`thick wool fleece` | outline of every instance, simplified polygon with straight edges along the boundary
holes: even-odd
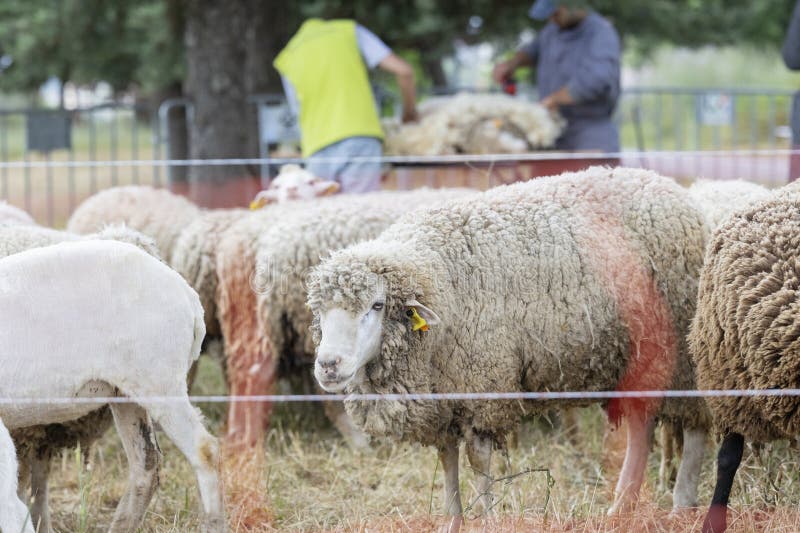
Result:
[[[405,216],[376,239],[338,251],[314,270],[309,281],[309,303],[315,316],[334,305],[359,313],[370,303],[377,283],[387,287],[381,354],[365,367],[365,381],[349,388],[350,392],[391,393],[602,390],[694,387],[693,376],[684,340],[693,311],[698,273],[701,265],[706,231],[702,216],[679,185],[646,170],[595,168],[494,189],[483,194]],[[525,412],[544,410],[547,404],[534,402],[416,401],[349,402],[345,404],[358,425],[371,434],[434,444],[475,431],[501,438]],[[660,416],[695,428],[709,424],[702,403],[696,400],[663,403]],[[412,297],[436,311],[443,321],[428,332],[412,331],[403,304]],[[642,407],[652,411],[659,408],[658,402],[619,402],[612,417]],[[318,343],[319,327],[315,320],[311,328]]]
[[[27,225],[35,225],[35,221],[28,213],[21,209],[9,204],[4,201],[0,201],[0,224],[5,223]]]
[[[797,259],[800,246],[800,191],[788,189],[775,197],[735,213],[714,234],[709,244],[705,264],[701,273],[697,313],[689,337],[692,353],[696,363],[698,384],[702,389],[751,389],[800,388],[800,360],[795,355],[800,347],[800,315],[797,310],[800,299],[800,266]],[[750,440],[761,442],[800,435],[799,399],[794,397],[772,398],[745,398],[728,397],[707,399],[717,428],[722,433],[735,432],[743,434]]]
[[[67,230],[78,234],[95,233],[110,224],[122,223],[154,239],[162,257],[166,260],[170,259],[174,245],[180,233],[200,212],[199,208],[184,198],[165,190],[144,186],[125,186],[104,190],[85,200],[74,212],[67,223]]]
[[[697,180],[689,188],[689,195],[698,205],[706,218],[707,225],[712,229],[717,227],[732,213],[759,201],[766,199],[772,194],[770,190],[758,184],[742,180],[719,181],[703,180]]]
[[[223,233],[235,222],[249,215],[249,211],[242,209],[222,209],[201,212],[180,234],[175,243],[169,263],[197,291],[205,312],[207,336],[217,337],[222,334],[217,316],[216,300],[217,282],[217,274],[216,263],[217,249]]]

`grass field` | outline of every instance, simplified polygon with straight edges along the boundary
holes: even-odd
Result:
[[[448,523],[441,513],[443,476],[433,449],[384,441],[363,452],[350,450],[321,416],[319,405],[279,406],[262,450],[252,458],[237,454],[226,461],[223,474],[231,531],[437,531]],[[467,507],[465,531],[699,531],[703,508],[670,516],[670,495],[657,490],[658,453],[651,454],[642,500],[634,513],[613,519],[605,517],[624,448],[624,431],[608,432],[600,408],[580,410],[578,435],[573,443],[564,431],[541,419],[526,422],[519,431],[518,445],[510,450],[507,462],[496,453],[493,491],[499,502],[491,516],[483,516],[467,506],[475,500],[474,477],[463,457],[461,467],[462,498]],[[51,479],[51,508],[56,529],[63,532],[98,532],[107,529],[127,478],[124,454],[114,431],[110,431],[91,454],[90,469],[83,465],[75,451],[55,462]],[[785,443],[778,443],[760,452],[747,451],[734,488],[729,523],[733,531],[800,531],[798,463],[796,453]],[[192,470],[162,433],[159,437],[164,454],[159,488],[149,508],[142,532],[194,532],[199,526],[199,502]],[[225,389],[217,366],[206,359],[201,367],[194,394],[222,393]],[[710,445],[701,476],[701,503],[709,502],[714,474],[715,445]],[[216,404],[205,410],[214,433],[220,434],[225,405]]]

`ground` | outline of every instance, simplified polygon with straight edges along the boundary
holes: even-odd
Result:
[[[227,459],[223,476],[231,531],[442,531],[448,521],[441,516],[443,476],[433,450],[415,445],[380,443],[366,451],[351,451],[320,414],[320,405],[279,406],[261,453],[251,458],[237,453]],[[519,432],[516,446],[510,450],[508,466],[503,472],[499,455],[493,466],[495,479],[494,492],[500,501],[489,519],[468,509],[465,531],[699,531],[704,512],[702,508],[670,517],[670,495],[657,492],[658,446],[651,455],[642,501],[634,513],[615,519],[605,517],[623,449],[623,432],[609,432],[599,409],[583,409],[578,414],[580,433],[571,441],[566,432],[543,419],[527,421]],[[57,532],[97,532],[106,530],[126,482],[125,456],[113,430],[91,452],[91,468],[84,467],[77,453],[67,453],[53,466],[51,507]],[[800,531],[800,516],[795,507],[800,498],[797,457],[786,443],[778,443],[760,452],[748,451],[734,488],[729,522],[733,531]],[[150,506],[142,531],[161,533],[199,530],[199,501],[192,471],[186,461],[162,433],[158,436],[164,455],[159,487]],[[219,370],[210,360],[204,360],[193,394],[208,394],[225,392]],[[701,503],[709,502],[712,489],[716,443],[709,447],[701,478]],[[462,457],[462,497],[466,507],[476,498],[472,473]],[[215,433],[220,433],[225,405],[202,406]]]

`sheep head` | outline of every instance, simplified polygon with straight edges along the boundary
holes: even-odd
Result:
[[[250,205],[250,209],[258,209],[270,203],[282,203],[297,200],[309,200],[314,198],[333,194],[339,191],[339,186],[337,182],[322,179],[295,164],[282,165],[279,173],[270,183],[268,188],[258,193]]]
[[[338,392],[361,383],[368,378],[367,367],[374,362],[380,367],[382,353],[387,350],[403,352],[417,341],[421,335],[429,335],[428,330],[440,326],[441,320],[434,310],[420,302],[426,292],[424,286],[429,285],[414,275],[417,269],[404,258],[368,254],[363,255],[344,250],[319,266],[312,274],[309,281],[309,303],[314,315],[312,329],[317,347],[314,375],[324,390],[331,392]],[[382,361],[390,366],[392,361]]]

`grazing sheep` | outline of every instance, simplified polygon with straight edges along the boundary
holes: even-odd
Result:
[[[7,533],[34,533],[27,508],[17,495],[17,460],[14,445],[6,428],[0,419],[0,531]]]
[[[393,155],[439,155],[463,153],[476,154],[505,153],[522,153],[537,149],[551,147],[563,129],[564,121],[539,104],[501,94],[474,94],[462,93],[455,96],[435,98],[420,104],[420,119],[418,123],[400,124],[395,121],[384,121],[386,135],[386,153]]]
[[[34,426],[13,430],[12,436],[16,444],[20,465],[21,488],[25,488],[30,484],[32,498],[31,517],[41,531],[50,531],[51,525],[48,509],[48,479],[51,462],[63,449],[71,449],[79,444],[87,457],[92,443],[101,437],[112,424],[112,414],[108,407],[104,406],[81,418],[61,424]],[[32,249],[59,243],[80,240],[117,240],[135,245],[158,259],[158,254],[153,240],[123,226],[110,226],[95,234],[83,237],[38,226],[17,226],[0,224],[0,259],[18,253]]]
[[[30,225],[35,225],[34,219],[26,212],[4,201],[0,201],[0,223],[8,223]]]
[[[694,389],[694,383],[684,339],[691,316],[705,241],[705,223],[683,189],[672,181],[640,169],[594,167],[585,171],[495,188],[480,195],[407,215],[376,238],[336,252],[314,269],[309,277],[308,302],[313,313],[312,331],[317,348],[315,376],[326,391],[355,393],[412,393]],[[448,514],[461,516],[458,482],[458,442],[466,439],[468,457],[479,476],[479,491],[491,506],[489,468],[492,444],[502,446],[504,437],[525,413],[546,410],[548,402],[496,401],[347,401],[346,410],[366,433],[436,446],[445,471],[445,500]],[[692,453],[685,453],[675,492],[675,506],[693,504],[708,419],[702,402],[694,400],[625,399],[605,402],[610,420],[628,419],[628,446],[612,512],[635,498],[644,475],[652,417],[681,422],[690,434]],[[584,406],[593,400],[566,402]]]
[[[375,237],[404,213],[415,208],[474,193],[471,189],[422,189],[407,192],[384,192],[365,195],[347,195],[316,204],[312,209],[287,212],[260,228],[256,255],[257,325],[261,329],[259,351],[235,352],[231,360],[247,355],[246,363],[240,359],[235,364],[242,369],[259,368],[258,374],[240,373],[231,379],[239,384],[234,386],[251,394],[270,394],[275,377],[281,374],[306,374],[310,377],[313,364],[314,345],[307,333],[312,316],[306,306],[305,278],[309,269],[319,263],[321,257],[331,251],[359,241]],[[257,406],[238,405],[229,423],[231,434],[244,433],[242,440],[251,444],[257,441],[268,422],[269,405],[261,404]],[[345,414],[340,403],[325,402],[323,406],[336,427],[351,444],[357,447],[366,445],[365,437]]]
[[[697,180],[688,189],[690,195],[698,204],[705,216],[708,226],[713,229],[717,227],[733,212],[752,203],[765,199],[771,194],[770,190],[758,184],[742,180],[729,180],[725,181],[713,180]]]
[[[800,388],[797,366],[797,342],[800,319],[797,302],[800,297],[800,194],[788,187],[772,198],[734,213],[712,236],[700,278],[697,312],[689,335],[690,349],[696,365],[698,386],[702,389],[771,389]],[[745,439],[755,443],[800,436],[799,398],[795,397],[712,397],[707,399],[716,428],[724,437],[718,453],[716,488],[702,530],[720,532],[726,528],[726,512],[734,477],[740,463]]]
[[[0,260],[0,352],[0,396],[7,398],[67,398],[120,396],[132,398],[132,403],[113,403],[110,407],[129,462],[129,487],[119,503],[110,530],[129,531],[137,529],[158,482],[159,451],[152,426],[155,421],[188,459],[196,473],[208,529],[215,531],[225,530],[224,514],[217,472],[218,455],[216,440],[206,431],[199,412],[189,403],[185,379],[191,363],[197,359],[204,334],[203,311],[196,293],[170,268],[133,245],[112,241],[89,240],[63,243],[22,252]],[[0,414],[9,430],[74,421],[99,408],[96,404],[27,404],[23,402],[0,406]],[[149,401],[152,396],[176,398],[171,402]]]

